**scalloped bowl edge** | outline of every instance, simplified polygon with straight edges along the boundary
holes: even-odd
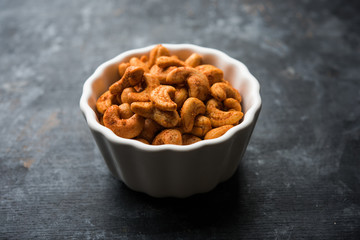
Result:
[[[260,84],[244,64],[237,60],[218,50],[196,46],[191,44],[167,44],[162,44],[169,49],[171,53],[188,55],[194,52],[204,56],[205,61],[223,69],[225,78],[230,81],[234,87],[238,89],[243,97],[243,103],[247,101],[248,106],[244,107],[244,117],[241,123],[235,126],[222,136],[216,139],[204,140],[187,146],[167,145],[154,146],[145,144],[135,140],[118,137],[109,129],[99,123],[95,111],[95,100],[109,86],[102,86],[102,90],[94,95],[95,86],[107,74],[106,70],[133,56],[137,56],[148,53],[155,45],[127,51],[101,64],[89,78],[84,82],[82,95],[80,99],[80,108],[100,150],[106,163],[113,175],[123,181],[127,186],[136,191],[144,192],[155,197],[187,197],[194,194],[210,191],[219,183],[231,177],[235,171],[241,158],[244,153],[261,109]],[[215,159],[223,156],[216,153],[214,149],[221,152],[223,148],[232,150],[227,151],[225,158],[230,158],[223,163]],[[190,179],[184,181],[188,168],[193,169]],[[205,164],[204,177],[198,177],[199,171]],[[216,172],[216,168],[222,169],[218,166],[224,166],[223,174]],[[227,79],[228,74],[236,75],[237,79]],[[247,91],[241,93],[241,83],[246,87]],[[209,163],[196,159],[209,158]],[[200,181],[201,184],[194,184],[190,181]],[[239,144],[239,147],[231,146],[235,143]],[[206,167],[210,163],[213,169]],[[170,172],[165,175],[162,170]],[[217,176],[212,180],[212,174]],[[168,181],[167,185],[161,182]]]

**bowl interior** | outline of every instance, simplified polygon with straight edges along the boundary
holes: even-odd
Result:
[[[246,66],[240,62],[217,50],[195,46],[196,45],[184,44],[162,44],[168,48],[171,54],[177,55],[180,59],[184,60],[194,52],[200,54],[203,58],[205,64],[211,64],[223,70],[224,74],[224,79],[229,81],[240,93],[242,97],[242,106],[244,114],[243,121],[238,125],[228,131],[228,133],[217,139],[207,140],[208,141],[220,141],[226,135],[231,132],[233,133],[248,124],[254,119],[255,112],[259,110],[261,106],[261,101],[259,91],[259,83],[249,72]],[[145,54],[148,55],[150,51],[154,46],[150,46],[145,48],[128,51],[102,64],[86,82],[84,86],[84,92],[88,89],[88,94],[83,94],[84,100],[93,111],[90,115],[96,118],[97,123],[99,123],[96,112],[96,102],[99,96],[107,90],[111,84],[120,79],[118,72],[118,65],[123,62],[127,62],[132,57],[139,57]],[[196,145],[205,141],[201,141],[191,145]],[[90,116],[84,113],[86,118]],[[99,127],[106,128],[99,124]],[[189,147],[190,145],[181,147]]]

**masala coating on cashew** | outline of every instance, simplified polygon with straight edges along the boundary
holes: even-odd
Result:
[[[242,109],[241,105],[239,101],[233,98],[228,98],[224,100],[223,103],[225,109],[229,110],[242,111]]]
[[[104,93],[97,99],[96,106],[97,111],[101,114],[103,114],[106,110],[108,108],[116,102],[116,96],[110,93],[110,91],[107,91]]]
[[[192,134],[199,137],[204,137],[206,133],[212,129],[212,127],[210,119],[208,117],[201,115],[199,115],[195,117],[194,121],[194,125],[191,131],[191,135]]]
[[[158,57],[156,61],[156,65],[163,69],[167,68],[171,66],[181,67],[185,66],[185,63],[182,61],[176,56],[160,56],[162,57]]]
[[[118,68],[118,72],[121,79],[124,74],[126,70],[130,65],[130,63],[122,63],[120,64],[119,64]]]
[[[149,72],[149,68],[147,64],[147,63],[136,57],[132,57],[129,61],[130,65],[133,66],[139,67],[143,68],[144,72]]]
[[[196,116],[200,114],[204,114],[206,110],[205,104],[200,100],[196,98],[190,97],[184,103],[181,109],[181,121],[184,132],[191,132],[193,128],[194,124],[194,120]]]
[[[224,75],[222,70],[212,65],[206,64],[202,65],[200,65],[195,68],[197,70],[203,73],[208,79],[210,86],[217,82],[221,82],[223,81],[223,77]]]
[[[210,89],[211,95],[216,99],[220,101],[223,101],[228,98],[233,98],[240,102],[242,101],[240,93],[234,88],[229,84],[224,82],[220,82],[212,85]]]
[[[214,127],[219,127],[225,125],[231,125],[238,124],[238,123],[243,116],[243,114],[241,111],[231,110],[225,111],[223,110],[224,108],[222,103],[213,98],[208,101],[206,105],[206,114],[210,119],[213,128]]]
[[[128,96],[130,92],[131,93],[135,93],[137,91],[132,87],[127,87],[129,88],[125,88],[122,92],[122,93],[117,95],[117,98],[119,102],[123,103],[127,103],[131,104],[131,102]]]
[[[138,137],[146,140],[151,143],[153,140],[155,136],[159,131],[163,129],[164,128],[153,120],[149,118],[146,118],[145,120],[144,127],[142,131]]]
[[[162,131],[154,138],[154,139],[152,143],[154,145],[173,144],[178,145],[182,145],[182,135],[180,131],[175,129],[166,129]]]
[[[138,92],[134,91],[135,92],[129,92],[127,96],[128,100],[129,103],[136,102],[146,102],[150,101],[150,95],[152,91],[160,85],[159,81],[154,77],[151,74],[145,73],[143,79],[145,87],[142,91]]]
[[[169,73],[170,72],[178,67],[174,66],[172,66],[165,68],[161,68],[157,65],[153,65],[151,69],[150,70],[150,74],[160,82],[160,84],[166,84],[166,78]]]
[[[127,138],[133,138],[139,135],[141,132],[143,128],[144,124],[144,118],[137,114],[132,115],[130,118],[125,118],[122,114],[121,110],[118,105],[113,105],[107,109],[104,114],[103,119],[104,125],[115,133],[117,136]]]
[[[159,44],[160,45],[155,46],[150,52],[148,64],[149,69],[156,63],[156,59],[159,57],[164,56],[170,56],[170,54],[169,50],[165,47],[163,45]]]
[[[180,120],[180,117],[177,111],[164,111],[157,108],[156,108],[152,102],[135,102],[131,104],[131,110],[135,113],[136,113],[145,118],[149,118],[153,120],[162,126],[166,128],[171,128],[177,126]]]
[[[188,145],[201,141],[202,139],[196,136],[189,134],[183,134],[182,137],[182,145]]]
[[[186,88],[184,87],[178,87],[180,88],[176,88],[174,99],[174,101],[177,105],[177,109],[180,110],[183,105],[183,104],[186,100],[187,98],[188,100],[188,92]]]
[[[191,54],[185,61],[185,63],[186,65],[194,68],[201,64],[202,64],[202,58],[199,54],[195,53]]]
[[[173,100],[175,96],[176,89],[172,86],[165,85],[161,85],[157,87],[151,92],[150,97],[151,100],[158,109],[165,111],[174,111],[177,109],[177,105]]]
[[[136,56],[131,57],[128,62],[119,63],[117,72],[121,79],[112,84],[107,91],[97,99],[96,106],[100,123],[112,130],[117,136],[134,139],[143,143],[156,145],[169,144],[188,145],[205,139],[209,139],[221,136],[229,129],[240,122],[243,116],[240,94],[228,81],[224,80],[224,74],[221,69],[206,63],[201,55],[193,53],[185,59],[181,59],[177,56],[172,54],[168,49],[160,44],[154,47],[148,55]]]
[[[120,80],[112,84],[109,88],[110,93],[114,95],[119,94],[121,94],[124,89],[130,87],[134,86],[140,83],[143,77],[144,72],[143,68],[134,66],[129,66]]]
[[[124,103],[118,106],[119,110],[120,116],[122,119],[127,119],[133,116],[134,114],[131,110],[130,105],[128,103]]]
[[[230,129],[234,126],[232,125],[223,125],[223,126],[215,128],[211,130],[205,135],[204,140],[212,139],[217,138],[223,135]]]
[[[207,97],[210,91],[209,81],[205,75],[198,71],[193,68],[187,67],[179,67],[179,68],[172,70],[167,76],[166,80],[166,84],[181,84],[185,82],[187,83],[189,97],[194,97],[199,99],[203,101],[206,100]]]

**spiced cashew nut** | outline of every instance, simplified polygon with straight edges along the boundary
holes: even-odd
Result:
[[[160,44],[156,46],[150,51],[148,65],[149,70],[156,62],[156,59],[161,56],[168,56],[170,55],[169,50],[165,47],[162,45]]]
[[[176,88],[175,97],[174,96],[174,101],[177,105],[177,109],[180,110],[183,105],[183,104],[186,100],[187,98],[188,100],[188,92],[186,88],[184,87],[179,87],[181,88]]]
[[[180,120],[180,117],[177,111],[164,111],[159,109],[155,107],[154,103],[150,102],[133,102],[131,105],[131,110],[135,113],[145,118],[149,118],[153,120],[162,126],[168,128],[176,127]]]
[[[183,134],[182,137],[182,145],[188,145],[201,141],[201,138],[198,137],[190,134]]]
[[[177,105],[173,100],[175,96],[176,89],[172,86],[166,85],[161,85],[157,87],[150,93],[150,99],[158,109],[165,111],[173,111],[177,109]]]
[[[199,54],[195,53],[194,53],[188,57],[185,61],[185,63],[186,65],[194,68],[201,64],[202,62],[202,58]]]
[[[137,102],[146,102],[150,101],[150,95],[152,91],[160,85],[159,81],[150,74],[146,73],[145,72],[144,77],[145,88],[144,90],[140,92],[132,91],[128,93],[127,97],[127,101],[128,103]]]
[[[153,65],[151,69],[150,70],[150,74],[154,77],[162,84],[166,84],[166,78],[168,74],[168,73],[177,68],[176,66],[171,66],[167,68],[161,68],[157,65]]]
[[[107,91],[101,95],[97,100],[96,103],[96,107],[99,113],[104,114],[105,110],[115,103],[116,99],[116,96],[110,93],[110,91]]]
[[[218,127],[211,130],[205,135],[204,140],[212,139],[217,138],[223,135],[230,129],[234,126],[232,125],[223,125],[225,126]]]
[[[224,82],[220,82],[212,85],[210,89],[211,95],[216,99],[220,101],[222,101],[226,99],[227,98],[233,98],[240,102],[242,101],[241,96],[239,92],[229,84]]]
[[[120,109],[118,105],[113,105],[107,109],[104,114],[103,119],[104,125],[115,133],[117,136],[127,138],[133,138],[139,135],[141,132],[143,128],[144,124],[144,118],[137,114],[132,115],[130,118],[126,118],[122,115],[121,108]]]
[[[181,67],[185,66],[185,62],[182,61],[175,56],[160,56],[162,57],[158,57],[156,61],[156,65],[163,69],[167,68],[171,66]]]
[[[122,93],[117,95],[117,98],[119,102],[123,103],[127,103],[131,104],[131,102],[128,96],[129,96],[129,93],[134,93],[136,92],[134,88],[132,87],[127,87],[129,88],[125,88],[122,92]]]
[[[129,61],[130,65],[133,66],[139,67],[143,68],[144,72],[149,72],[149,69],[147,63],[136,57],[132,57]],[[145,60],[147,59],[141,58]]]
[[[212,65],[206,64],[202,65],[200,65],[195,68],[197,70],[201,72],[208,78],[210,86],[217,82],[222,82],[223,80],[223,75],[224,75],[222,70]]]
[[[138,137],[146,140],[150,143],[152,142],[156,134],[157,133],[162,129],[164,128],[153,120],[148,118],[146,119],[145,120],[144,127],[142,131]]]
[[[121,94],[122,91],[126,88],[134,86],[140,83],[143,77],[144,72],[143,68],[134,66],[129,66],[120,80],[112,84],[109,88],[110,93],[114,95]]]
[[[180,131],[175,129],[165,129],[157,135],[156,136],[153,141],[152,144],[154,145],[173,144],[178,145],[182,145],[182,136]]]
[[[225,109],[229,110],[230,112],[231,110],[238,111],[242,111],[242,109],[241,105],[239,101],[233,98],[228,98],[223,101],[223,102]]]
[[[126,70],[130,65],[130,63],[122,63],[120,64],[119,64],[118,68],[118,72],[121,79],[124,74]]]
[[[131,110],[130,105],[128,103],[124,103],[118,106],[119,110],[120,116],[122,119],[126,119],[131,118],[134,114]]]
[[[242,119],[243,115],[242,111],[237,111],[233,109],[231,110],[225,111],[221,109],[225,109],[224,108],[221,102],[220,102],[215,99],[211,99],[207,102],[206,107],[206,113],[210,120],[213,127],[219,127],[225,125],[232,125],[236,124]]]
[[[170,72],[169,73],[166,78],[166,84],[181,84],[185,82],[185,80],[188,86],[189,97],[194,97],[199,99],[203,101],[206,100],[207,97],[210,91],[209,81],[205,75],[198,71],[193,68],[185,67],[180,67],[175,69]]]
[[[203,137],[206,133],[212,129],[212,127],[210,119],[208,117],[201,115],[199,115],[195,117],[194,121],[194,125],[192,130],[191,131],[192,134],[199,137]]]
[[[192,97],[189,97],[184,103],[181,109],[181,120],[184,132],[191,132],[193,128],[194,124],[194,120],[196,116],[200,114],[204,114],[206,110],[205,104],[200,100],[196,98]]]

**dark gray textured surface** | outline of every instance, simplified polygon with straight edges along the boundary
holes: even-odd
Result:
[[[360,234],[360,69],[360,7],[358,1],[281,1],[176,1],[172,2],[150,1],[8,1],[0,1],[0,185],[0,239],[50,238],[123,239],[297,239],[358,239]],[[235,176],[211,192],[182,200],[172,199],[155,199],[130,190],[110,175],[80,112],[78,105],[83,83],[99,64],[126,50],[163,42],[176,43],[192,43],[221,50],[245,63],[260,82],[262,87],[263,108],[247,152]]]

